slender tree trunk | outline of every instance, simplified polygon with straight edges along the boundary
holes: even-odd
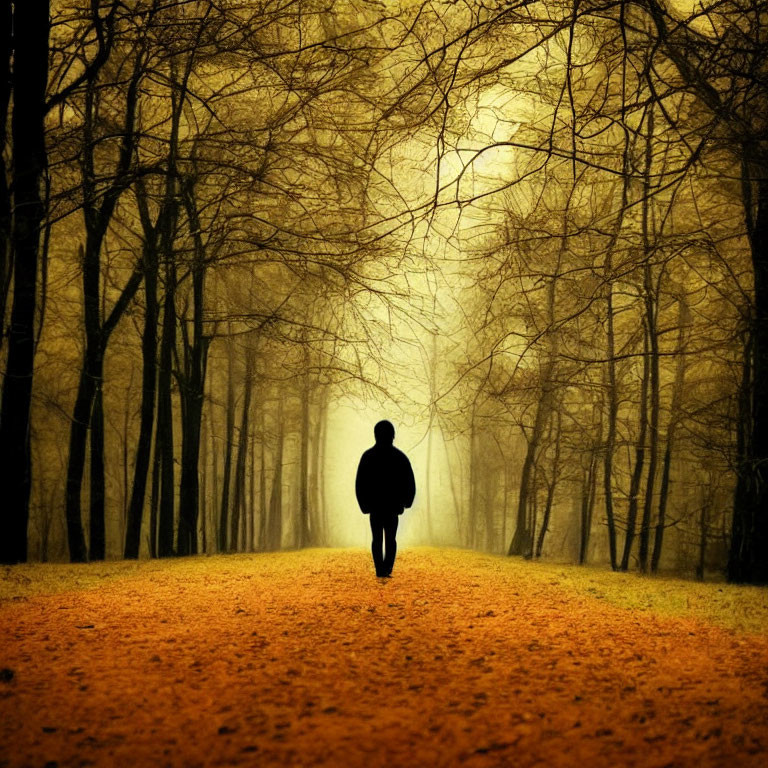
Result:
[[[555,453],[552,464],[550,481],[547,485],[547,493],[544,512],[536,547],[536,558],[541,557],[545,536],[548,530],[556,487],[557,485],[561,453],[560,439],[561,433],[562,417],[559,411],[555,421]]]
[[[157,292],[158,276],[157,254],[153,243],[147,243],[144,249],[144,275],[145,309],[144,324],[142,336],[142,388],[139,435],[137,442],[133,481],[127,517],[126,536],[124,556],[131,560],[139,557],[141,531],[152,443],[152,432],[154,424],[157,377],[157,331],[159,312]],[[154,539],[154,526],[151,535]]]
[[[160,489],[161,457],[160,450],[160,424],[158,419],[155,430],[155,438],[153,447],[152,462],[152,471],[150,497],[149,548],[150,558],[158,558],[158,528]]]
[[[226,426],[224,445],[224,459],[222,483],[219,537],[219,548],[221,552],[225,552],[236,547],[236,541],[228,542],[230,510],[230,499],[232,452],[234,436],[235,405],[234,384],[234,353],[231,335],[227,341],[228,364],[227,377]]]
[[[527,524],[527,516],[532,488],[532,480],[535,473],[535,463],[542,437],[551,413],[551,385],[547,379],[542,392],[537,407],[533,426],[528,440],[526,454],[522,468],[517,510],[517,516],[515,532],[508,551],[508,555],[525,555],[533,551],[533,531]],[[552,366],[547,365],[546,376],[550,378],[552,371]]]
[[[522,470],[515,532],[508,551],[508,555],[533,555],[534,547],[534,530],[526,526],[526,514],[531,493],[529,486],[536,471],[536,463],[540,444],[551,418],[555,395],[554,377],[558,354],[558,332],[555,327],[557,284],[558,276],[554,273],[549,282],[547,296],[547,330],[545,335],[547,343],[546,360],[541,375],[541,392],[537,403],[533,426],[527,441],[527,450]]]
[[[606,356],[607,360],[606,373],[607,378],[606,397],[607,401],[606,426],[607,431],[603,467],[603,489],[611,568],[616,572],[618,564],[617,538],[613,491],[613,463],[616,445],[619,398],[616,364],[616,346],[614,300],[614,280],[613,255],[623,226],[624,214],[627,209],[631,176],[630,142],[627,137],[624,143],[622,164],[623,172],[619,211],[607,248],[603,268],[603,280],[605,287],[606,317]]]
[[[104,561],[106,550],[105,511],[104,415],[103,404],[102,371],[97,381],[91,418],[90,453],[91,464],[90,477],[90,561]]]
[[[276,450],[274,460],[274,474],[269,507],[269,518],[267,532],[267,549],[271,551],[280,550],[282,543],[282,488],[284,433],[282,394],[278,401]]]
[[[648,343],[648,330],[644,322],[644,342],[643,369],[639,408],[639,421],[640,427],[635,450],[635,462],[630,482],[627,519],[627,526],[621,565],[621,571],[628,571],[632,547],[636,531],[636,524],[639,505],[639,495],[642,476],[645,462],[646,440],[648,421],[648,390],[650,374],[650,367]]]
[[[473,405],[471,416],[470,431],[469,484],[469,508],[466,517],[466,526],[464,538],[465,547],[476,548],[477,509],[479,504],[478,483],[479,485],[478,472],[479,461],[478,454],[478,433],[476,421],[476,405]]]
[[[311,538],[313,533],[310,529],[309,518],[309,494],[308,490],[309,468],[310,407],[309,373],[305,373],[301,389],[301,409],[299,479],[299,530],[298,545],[300,549],[310,546],[312,542]]]
[[[15,2],[13,19],[14,43],[13,89],[14,101],[11,127],[13,146],[13,296],[0,418],[0,484],[3,490],[3,501],[0,519],[0,563],[24,562],[27,557],[27,533],[31,484],[30,469],[30,411],[34,364],[36,300],[41,227],[45,214],[41,193],[41,183],[47,163],[44,130],[45,102],[48,67],[49,2],[45,0]],[[4,47],[9,43],[7,29],[2,34]],[[7,22],[9,13],[6,7],[3,13]],[[7,56],[7,47],[1,55]]]
[[[662,471],[657,518],[657,522],[655,530],[653,551],[651,559],[651,571],[655,573],[658,569],[662,551],[666,519],[666,512],[668,497],[675,432],[678,422],[684,391],[686,363],[685,352],[685,337],[690,320],[690,316],[685,297],[681,296],[678,300],[678,322],[677,357],[675,377],[670,405],[670,415],[667,430],[666,443]]]
[[[201,420],[200,454],[200,461],[202,469],[200,480],[200,502],[201,518],[200,522],[201,552],[207,555],[208,551],[208,488],[209,466],[208,452],[209,440],[207,423],[204,417]]]
[[[328,427],[328,393],[326,389],[321,402],[319,447],[318,468],[319,477],[318,480],[320,505],[322,513],[323,544],[328,544],[328,515],[329,505],[327,495],[328,486],[326,482],[325,467],[325,459],[327,455]]]
[[[211,490],[210,494],[211,524],[213,533],[212,540],[212,544],[214,548],[214,552],[222,552],[219,543],[219,534],[220,530],[219,519],[217,515],[219,497],[219,462],[218,458],[219,454],[215,437],[215,429],[214,408],[211,406],[209,410],[210,434],[211,466]]]
[[[160,472],[159,483],[158,532],[158,557],[166,557],[174,555],[174,513],[175,501],[174,438],[172,392],[172,357],[175,344],[176,315],[175,302],[175,290],[176,276],[171,254],[164,248],[166,261],[165,272],[165,293],[163,306],[162,330],[158,376],[158,392],[156,449],[159,453]]]
[[[589,466],[583,473],[581,488],[580,511],[580,532],[578,561],[580,565],[586,564],[588,557],[589,546],[595,498],[596,482],[597,457],[594,450],[590,454]]]
[[[249,419],[251,407],[253,384],[253,370],[255,353],[252,347],[247,346],[245,356],[245,370],[243,403],[236,454],[234,480],[230,542],[232,551],[238,551],[238,538],[240,538],[240,550],[247,550],[245,538],[238,533],[245,519],[246,512],[245,483],[245,473],[249,439]]]
[[[98,374],[98,365],[95,359],[96,355],[90,350],[86,350],[86,364],[81,371],[70,430],[65,502],[65,513],[67,528],[70,562],[87,562],[87,551],[82,522],[81,503],[82,478],[85,466],[87,436],[91,417],[91,412]]]
[[[650,360],[649,380],[650,396],[648,462],[648,471],[640,530],[638,554],[640,569],[646,573],[649,568],[649,551],[651,523],[658,453],[658,436],[660,411],[659,344],[657,328],[658,310],[658,300],[652,268],[653,246],[653,213],[651,197],[652,191],[651,176],[652,172],[654,131],[654,108],[652,103],[647,110],[647,133],[645,139],[645,159],[643,177],[643,198],[641,215],[644,252],[643,281],[643,292],[645,311],[645,320],[648,336]]]
[[[705,574],[706,558],[708,534],[708,515],[710,503],[710,498],[707,496],[701,506],[699,520],[699,555],[696,570],[696,579],[703,582]]]
[[[200,503],[199,484],[200,441],[208,344],[208,339],[204,336],[203,321],[206,257],[197,205],[194,195],[194,182],[190,181],[185,187],[184,200],[188,218],[194,241],[194,253],[191,271],[193,307],[192,330],[192,340],[190,345],[185,335],[185,357],[187,364],[183,377],[183,393],[184,403],[182,431],[182,463],[179,495],[180,499],[178,549],[180,555],[197,554],[197,532]]]
[[[266,486],[267,482],[266,463],[266,425],[265,406],[263,401],[260,405],[260,459],[259,488],[259,524],[257,542],[258,549],[263,552],[267,547],[267,528],[268,512]]]

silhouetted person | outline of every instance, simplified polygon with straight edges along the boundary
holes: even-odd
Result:
[[[384,419],[374,426],[375,445],[363,453],[358,467],[356,479],[356,496],[363,514],[368,514],[372,533],[372,554],[377,577],[390,577],[397,552],[396,535],[400,514],[412,505],[415,494],[415,482],[410,462],[405,454],[393,446],[395,431],[393,425]],[[386,548],[382,553],[382,542]]]

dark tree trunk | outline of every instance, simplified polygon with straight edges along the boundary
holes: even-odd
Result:
[[[536,472],[536,463],[539,451],[539,447],[551,418],[555,396],[555,388],[554,377],[558,353],[558,338],[555,326],[557,282],[558,278],[555,273],[549,281],[547,296],[548,317],[546,363],[541,374],[541,392],[536,407],[534,423],[527,441],[527,449],[521,475],[515,531],[507,555],[522,555],[533,557],[535,528],[527,524],[527,514],[531,496],[535,496],[537,484],[531,489],[532,478]]]
[[[91,417],[90,452],[90,542],[89,560],[94,561],[101,561],[105,559],[106,545],[105,520],[105,479],[103,390],[101,383],[103,376],[103,372],[99,372]]]
[[[551,468],[551,477],[547,487],[547,494],[542,522],[537,541],[535,554],[536,558],[540,558],[543,548],[544,540],[548,529],[558,477],[561,452],[560,441],[562,418],[561,414],[558,412],[556,420],[555,435],[555,453]]]
[[[480,462],[478,455],[478,445],[479,439],[476,418],[476,405],[473,405],[471,417],[470,430],[469,483],[469,492],[468,496],[469,506],[465,520],[464,545],[472,549],[476,546],[477,524],[477,509],[479,505],[479,474],[478,470]]]
[[[164,248],[166,258],[165,279],[165,294],[163,308],[162,333],[158,377],[158,395],[156,449],[159,453],[160,470],[159,475],[158,546],[158,557],[166,557],[174,555],[174,513],[175,501],[174,442],[172,388],[172,356],[175,343],[176,318],[175,299],[175,290],[176,276],[171,254]]]
[[[86,453],[86,445],[93,401],[96,386],[98,367],[95,354],[90,350],[86,350],[86,365],[81,371],[70,430],[65,503],[65,513],[67,528],[70,562],[87,562],[87,552],[81,514],[81,492]]]
[[[15,36],[13,93],[14,102],[11,126],[13,147],[13,296],[0,418],[0,483],[3,493],[2,516],[0,520],[0,561],[4,563],[24,562],[27,557],[27,533],[31,482],[30,473],[30,412],[33,372],[37,283],[41,227],[45,214],[41,193],[41,183],[47,163],[44,129],[45,101],[48,66],[49,4],[47,0],[14,3],[13,31]],[[7,29],[3,33],[3,45],[8,44]],[[3,14],[8,21],[7,8]]]
[[[229,530],[232,453],[234,434],[235,408],[234,383],[234,360],[233,343],[231,337],[227,341],[228,364],[227,379],[226,426],[224,445],[224,459],[221,498],[221,505],[219,521],[219,549],[222,553],[228,551],[235,546],[234,542],[228,542]]]
[[[532,488],[532,479],[535,473],[535,463],[543,433],[551,413],[551,384],[548,380],[544,386],[537,408],[533,427],[528,441],[526,453],[522,469],[517,509],[516,527],[507,555],[528,555],[532,553],[534,532],[528,523],[528,514],[531,494],[535,494],[535,488]],[[551,376],[552,370],[549,366],[545,376]]]
[[[245,492],[245,475],[249,438],[249,422],[253,384],[254,349],[247,346],[245,360],[244,392],[235,465],[235,471],[232,508],[231,533],[232,550],[238,549],[237,544],[240,538],[240,549],[247,550],[245,537],[239,535],[239,530],[244,522],[246,513]]]
[[[155,438],[152,459],[152,471],[150,497],[149,545],[150,558],[158,558],[158,527],[160,487],[161,458],[159,449],[160,431],[160,426],[158,421],[155,427]]]
[[[210,493],[211,525],[213,533],[212,541],[213,547],[215,552],[221,552],[219,544],[219,536],[218,519],[216,513],[218,508],[219,492],[219,465],[217,445],[215,437],[215,427],[214,410],[212,406],[209,410],[209,421],[211,464],[211,486]]]
[[[596,453],[592,450],[588,467],[583,474],[581,488],[580,511],[580,529],[578,562],[582,565],[587,563],[596,491],[596,482],[597,460]]]
[[[643,293],[649,349],[649,379],[650,397],[648,463],[648,470],[639,539],[638,557],[640,569],[646,573],[649,565],[648,561],[650,538],[651,516],[653,506],[658,452],[658,438],[660,403],[659,360],[659,344],[657,328],[658,302],[651,261],[654,252],[651,213],[651,200],[652,188],[651,183],[654,131],[654,108],[652,103],[647,109],[647,133],[645,139],[645,159],[643,177],[642,228],[644,250],[643,281]]]
[[[625,540],[620,570],[628,571],[632,547],[635,538],[640,488],[645,461],[646,439],[648,420],[648,391],[650,372],[648,341],[648,330],[644,322],[644,341],[643,370],[641,387],[638,419],[640,428],[635,449],[635,462],[630,482],[626,528]]]
[[[12,270],[12,210],[10,188],[8,184],[9,172],[5,151],[0,151],[0,352],[5,340],[6,314]],[[5,148],[7,143],[7,132],[12,80],[11,64],[13,16],[11,2],[4,0],[0,5],[0,148]]]
[[[762,165],[755,167],[745,161],[744,168],[744,199],[754,275],[754,317],[752,329],[752,362],[744,364],[749,366],[749,428],[744,442],[735,492],[734,511],[728,567],[728,579],[732,582],[768,584],[768,296],[768,168]]]
[[[684,391],[686,363],[685,354],[685,337],[690,316],[685,297],[681,296],[678,300],[679,304],[678,322],[677,359],[674,384],[670,407],[670,412],[662,470],[656,528],[654,535],[654,543],[651,561],[651,572],[657,572],[661,556],[666,522],[666,511],[668,498],[675,433],[678,422]]]
[[[309,546],[312,542],[312,534],[309,523],[309,494],[308,490],[309,470],[310,405],[309,375],[305,373],[301,389],[301,420],[299,477],[299,528],[298,547],[303,548]]]
[[[259,490],[259,523],[257,541],[257,546],[260,551],[266,549],[267,541],[267,526],[268,514],[266,485],[267,481],[266,462],[266,418],[263,400],[260,404],[260,464],[259,481],[260,485]]]
[[[278,551],[282,545],[282,488],[284,433],[283,416],[283,406],[282,395],[278,400],[277,427],[277,439],[274,460],[274,473],[269,508],[269,516],[267,528],[267,544],[266,548],[270,551]]]
[[[157,269],[157,255],[154,242],[146,242],[144,249],[144,272],[145,306],[144,326],[142,336],[142,394],[140,410],[140,425],[136,451],[133,481],[127,517],[125,548],[124,554],[125,558],[139,558],[140,540],[152,443],[152,432],[154,424],[157,375],[157,328],[159,315],[157,291],[158,276]],[[154,539],[154,528],[150,534]]]
[[[192,182],[185,187],[184,202],[194,241],[194,254],[191,272],[193,301],[192,336],[191,344],[185,335],[185,352],[186,368],[183,378],[182,396],[184,404],[183,417],[178,550],[180,555],[197,554],[197,530],[200,504],[199,481],[200,436],[204,399],[204,391],[208,341],[203,332],[204,287],[206,262],[200,222]]]

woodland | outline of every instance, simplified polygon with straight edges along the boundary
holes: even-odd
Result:
[[[0,367],[0,562],[127,559],[332,546],[344,540],[345,515],[360,515],[338,469],[355,463],[378,417],[391,417],[417,472],[417,503],[411,513],[413,541],[646,572],[671,571],[750,584],[768,584],[768,178],[768,5],[765,0],[348,0],[4,0],[0,5]]]

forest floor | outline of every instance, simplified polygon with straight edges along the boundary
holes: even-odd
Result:
[[[24,565],[0,569],[0,766],[362,766],[582,767],[768,766],[768,590],[619,574],[595,569],[533,563],[463,551],[426,549],[402,550],[392,580],[377,580],[364,550],[325,550],[83,565]]]

